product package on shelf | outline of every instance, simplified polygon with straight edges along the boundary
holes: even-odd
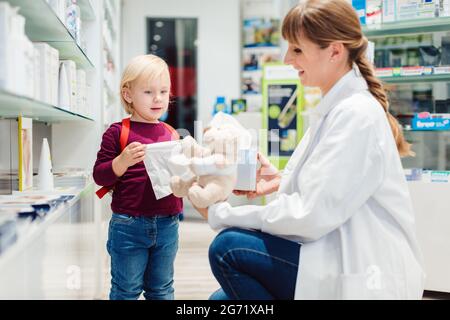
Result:
[[[431,131],[450,130],[450,114],[432,114],[428,112],[423,112],[415,115],[412,121],[412,128],[415,130]]]
[[[363,25],[367,24],[366,23],[366,1],[364,0],[352,0],[352,4],[354,8],[357,13],[360,20],[360,24]]]
[[[46,43],[38,42],[33,44],[39,55],[40,69],[40,73],[37,78],[40,85],[40,100],[49,104],[56,106],[58,103],[58,85],[59,63],[59,51],[53,48]]]
[[[86,116],[87,116],[87,96],[86,77],[86,73],[83,69],[78,69],[77,72],[77,109],[76,113]]]
[[[76,0],[67,0],[67,6],[65,11],[66,15],[65,23],[67,28],[74,38],[78,45],[81,45],[81,12]]]
[[[382,20],[382,0],[366,0],[366,24],[369,25],[377,24],[381,24]]]
[[[60,87],[59,94],[59,107],[69,111],[74,112],[77,108],[77,76],[76,65],[74,61],[70,60],[60,60],[59,86]]]
[[[34,96],[34,60],[35,54],[33,46],[26,36],[24,31],[25,27],[25,18],[17,13],[18,8],[13,8],[6,2],[0,2],[0,88],[21,95],[27,96],[33,98]]]
[[[382,22],[384,23],[391,22],[395,22],[397,19],[397,10],[396,6],[397,4],[397,0],[383,0],[382,3]]]
[[[11,39],[12,35],[11,34],[12,30],[13,18],[17,10],[12,9],[8,2],[0,2],[0,70],[2,70],[0,73],[0,88],[11,91],[14,91],[13,84],[13,78],[14,72],[13,65],[9,62],[12,60],[13,50]]]
[[[90,175],[85,170],[79,169],[63,169],[59,170],[54,170],[54,182],[55,188],[70,188],[74,187],[79,189],[85,187],[89,180]]]
[[[265,63],[273,62],[277,62],[281,61],[281,51],[280,47],[256,47],[252,48],[243,48],[243,70],[247,71],[260,70]]]
[[[33,150],[32,119],[20,116],[18,123],[18,147],[19,155],[18,159],[19,161],[18,165],[19,175],[19,191],[27,190],[32,188],[33,184]]]
[[[446,17],[450,16],[450,0],[439,0],[439,16],[442,17]]]
[[[263,75],[261,70],[256,70],[254,71],[246,71],[242,72],[242,86],[241,90],[242,94],[261,94],[261,87],[262,75]]]
[[[407,20],[420,19],[433,18],[439,16],[439,0],[397,0],[397,20]]]

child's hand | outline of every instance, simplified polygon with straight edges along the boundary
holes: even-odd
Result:
[[[126,147],[119,156],[114,159],[112,165],[113,170],[117,177],[121,177],[126,171],[129,167],[134,165],[144,160],[146,152],[146,146],[138,142],[133,142]]]
[[[127,168],[136,164],[144,160],[145,159],[146,149],[146,145],[142,144],[138,142],[133,142],[127,146],[122,152],[120,155],[121,161],[123,165],[127,167]]]

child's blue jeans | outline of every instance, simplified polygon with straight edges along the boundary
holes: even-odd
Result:
[[[107,249],[111,257],[111,283],[110,300],[127,300],[138,299],[143,291],[145,299],[160,300],[174,300],[173,278],[174,272],[174,262],[178,247],[178,233],[179,215],[150,217],[135,217],[124,214],[113,213],[109,226]]]
[[[294,298],[300,251],[300,244],[295,242],[271,235],[266,233],[235,228],[230,228],[222,231],[213,241],[209,249],[209,259],[212,271],[221,288],[211,295],[210,300],[290,300]]]

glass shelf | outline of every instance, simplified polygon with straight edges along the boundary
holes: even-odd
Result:
[[[439,74],[437,75],[432,75],[410,76],[404,76],[382,77],[377,77],[382,81],[388,83],[407,83],[428,82],[442,82],[442,81],[446,82],[450,81],[450,74]]]
[[[410,34],[425,33],[441,31],[450,31],[450,17],[442,17],[440,18],[436,18],[422,19],[402,21],[397,21],[392,23],[388,23],[373,25],[366,25],[362,27],[363,33],[368,37],[383,37],[391,35]]]
[[[87,69],[95,67],[83,50],[82,50],[66,27],[60,20],[49,5],[45,0],[36,0],[32,1],[26,0],[7,0],[13,7],[20,7],[19,14],[23,15],[26,19],[25,28],[26,35],[33,41],[38,42],[47,42],[52,46],[60,51],[60,60],[69,59],[75,61],[80,68]],[[86,2],[89,0],[85,0],[81,2]]]
[[[78,46],[76,42],[55,42],[49,41],[48,44],[59,51],[60,56],[60,60],[65,60],[69,59],[74,61],[77,65],[77,67],[84,69],[90,69],[95,67],[84,51]]]
[[[0,89],[0,118],[17,118],[20,113],[23,116],[32,118],[37,121],[53,123],[63,121],[94,121],[93,119],[77,114],[65,110],[30,98],[17,95]]]

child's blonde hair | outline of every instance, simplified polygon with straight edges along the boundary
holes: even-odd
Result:
[[[148,81],[152,81],[166,75],[170,79],[169,69],[167,64],[164,60],[159,57],[154,55],[149,54],[147,55],[140,55],[133,58],[128,64],[123,72],[121,81],[120,86],[120,96],[122,104],[125,110],[129,114],[133,114],[133,108],[132,103],[128,103],[124,98],[123,92],[125,88],[130,89],[133,82],[140,79],[144,79]]]

